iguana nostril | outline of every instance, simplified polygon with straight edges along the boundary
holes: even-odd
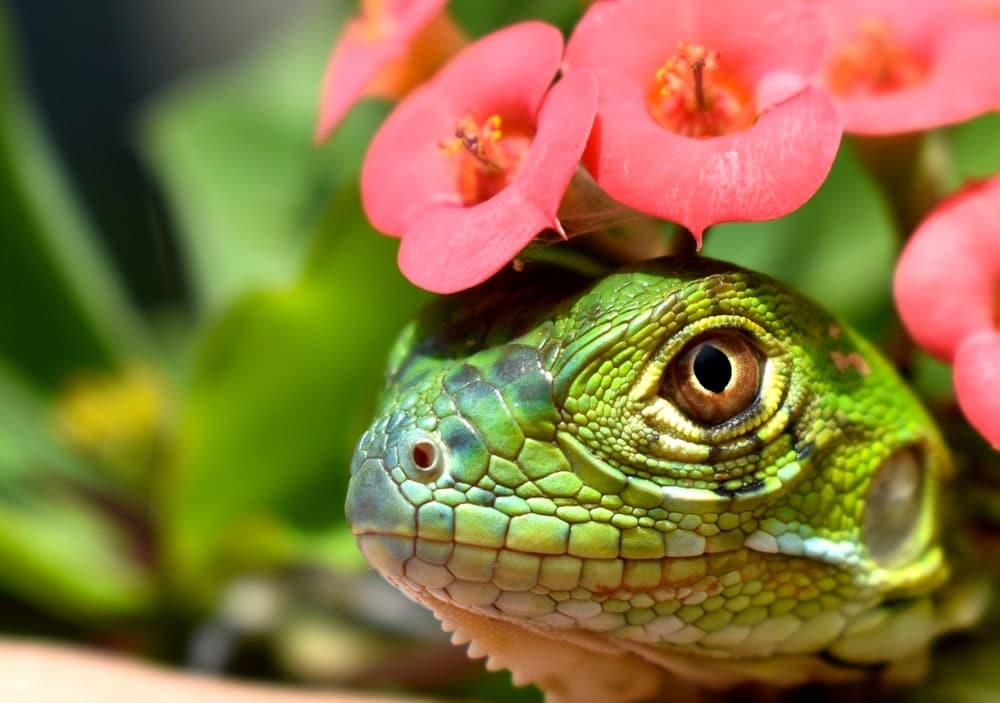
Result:
[[[407,476],[417,481],[428,482],[435,480],[442,472],[444,465],[444,451],[437,439],[428,434],[421,432],[408,435],[403,440],[400,446],[400,464]]]
[[[415,443],[412,448],[411,453],[413,463],[420,469],[428,470],[432,468],[437,461],[437,447],[432,443],[426,440],[422,440]]]

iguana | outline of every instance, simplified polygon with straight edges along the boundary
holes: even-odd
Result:
[[[973,624],[985,601],[980,584],[953,576],[946,555],[943,489],[952,472],[949,453],[931,419],[891,366],[867,341],[813,303],[765,276],[701,257],[656,259],[595,279],[543,264],[504,274],[472,291],[438,299],[404,330],[390,356],[378,417],[356,445],[346,509],[365,558],[390,582],[435,613],[457,643],[470,642],[469,653],[511,670],[517,683],[537,683],[552,702],[630,702],[704,688],[723,690],[752,681],[783,686],[874,677],[905,681],[918,675],[929,644],[941,633]]]

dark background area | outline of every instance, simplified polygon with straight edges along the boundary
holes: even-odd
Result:
[[[135,132],[144,104],[176,80],[235,61],[296,15],[317,4],[316,0],[97,0],[79,3],[65,0],[4,0],[15,30],[24,83],[40,113],[39,117],[75,185],[78,195],[133,296],[145,309],[187,301],[185,281],[172,227],[156,187],[137,150]]]

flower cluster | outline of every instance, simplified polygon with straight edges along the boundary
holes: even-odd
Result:
[[[323,88],[316,138],[327,137],[355,101],[368,94],[402,98],[372,141],[362,169],[361,188],[364,209],[376,230],[402,239],[398,265],[411,282],[435,292],[448,293],[475,286],[506,266],[538,237],[572,237],[570,205],[589,202],[576,191],[584,181],[629,210],[676,223],[691,233],[699,247],[705,230],[718,222],[776,219],[803,205],[825,181],[844,133],[875,138],[920,132],[970,119],[1000,106],[1000,71],[983,70],[1000,54],[1000,12],[995,0],[602,0],[591,2],[566,42],[556,28],[535,20],[503,28],[466,46],[465,36],[447,14],[446,0],[362,0],[360,14],[347,25],[331,56]],[[906,322],[914,329],[944,329],[931,320],[933,306],[916,303],[907,262],[945,246],[934,232],[947,211],[959,212],[960,199],[929,220],[916,237],[900,268],[897,292]],[[944,347],[916,330],[917,339],[947,359],[956,358],[956,379],[967,410],[975,405],[961,388],[969,367],[985,374],[981,355],[997,355],[996,342],[964,333]],[[968,263],[990,281],[997,280],[990,265],[975,256]],[[988,306],[996,319],[996,292],[976,299]],[[954,221],[969,229],[973,221],[956,215]],[[996,425],[983,431],[992,439],[1000,435]]]

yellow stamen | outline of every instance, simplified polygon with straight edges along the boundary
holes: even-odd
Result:
[[[532,130],[516,122],[506,125],[500,114],[492,114],[483,121],[467,115],[458,120],[453,135],[439,142],[438,149],[443,156],[455,158],[457,162],[458,190],[464,203],[468,205],[479,203],[497,193],[508,185],[519,168],[533,136]]]
[[[500,153],[488,147],[492,144],[497,144],[502,138],[502,119],[499,115],[493,114],[480,125],[476,123],[474,119],[468,116],[461,118],[457,124],[454,136],[439,143],[438,148],[443,155],[452,156],[463,149],[486,168],[492,170],[502,169],[503,165],[493,158]]]
[[[731,76],[720,70],[719,52],[700,45],[680,42],[676,51],[655,73],[655,82],[649,99],[651,114],[665,127],[686,136],[698,138],[717,136],[741,130],[751,126],[756,118],[756,110],[749,91]]]

